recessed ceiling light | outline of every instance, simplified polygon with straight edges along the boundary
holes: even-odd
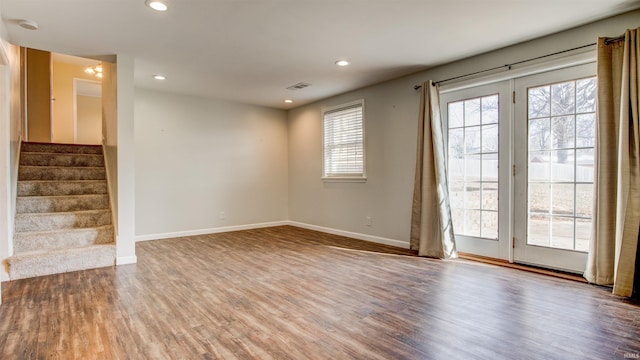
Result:
[[[293,100],[289,99],[284,100],[285,103],[293,103]]]
[[[161,75],[153,75],[153,78],[157,80],[165,80],[166,78],[165,76]]]
[[[30,30],[37,30],[39,26],[38,25],[35,21],[27,20],[22,20],[18,22],[18,25],[22,27],[23,28]]]
[[[146,0],[146,5],[154,10],[159,11],[166,11],[168,8],[166,4],[160,1],[156,0]]]
[[[336,65],[341,66],[346,66],[350,64],[349,61],[345,60],[339,60],[335,62]]]

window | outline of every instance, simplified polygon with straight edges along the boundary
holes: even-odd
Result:
[[[363,113],[364,101],[360,100],[354,102],[323,110],[324,136],[324,162],[323,179],[330,180],[362,181],[366,179],[365,174],[364,131],[364,117]]]

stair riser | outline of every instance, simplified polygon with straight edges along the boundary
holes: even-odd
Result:
[[[20,165],[33,166],[55,166],[78,167],[88,166],[93,167],[100,167],[104,166],[104,160],[102,155],[72,154],[61,154],[39,153],[23,153],[20,158]]]
[[[38,213],[61,212],[108,209],[109,207],[109,200],[107,195],[84,195],[86,196],[72,197],[17,197],[16,213]]]
[[[50,196],[73,195],[102,194],[107,194],[107,183],[103,180],[97,180],[99,181],[77,182],[61,182],[47,181],[43,182],[39,181],[22,181],[18,182],[18,196]]]
[[[113,266],[115,265],[116,250],[115,245],[101,245],[86,248],[74,249],[72,251],[58,252],[50,252],[37,254],[23,255],[17,255],[7,259],[10,280],[14,280],[74,271]]]
[[[69,213],[23,214],[16,214],[15,231],[18,232],[39,231],[64,229],[87,228],[102,226],[111,224],[111,217],[109,209],[100,211]]]
[[[85,168],[79,167],[71,167],[67,168],[63,167],[49,167],[21,166],[18,175],[18,180],[105,180],[106,176],[104,167],[89,167]]]
[[[28,143],[24,142],[22,146],[21,150],[23,154],[27,152],[62,153],[87,154],[102,154],[102,146],[98,145],[74,145],[58,144],[36,143]]]
[[[16,233],[14,239],[14,250],[16,254],[34,251],[52,250],[69,248],[73,248],[101,244],[109,244],[114,242],[113,226],[104,226],[104,227],[66,231],[39,232],[35,233]]]

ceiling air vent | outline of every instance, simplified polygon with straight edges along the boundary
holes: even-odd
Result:
[[[300,82],[300,83],[295,84],[288,87],[285,89],[292,90],[298,90],[303,89],[307,87],[311,86],[311,84],[307,83]]]

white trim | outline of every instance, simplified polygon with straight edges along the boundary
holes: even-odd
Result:
[[[110,185],[112,184],[109,173],[108,169],[110,168],[109,165],[108,157],[106,156],[106,152],[107,148],[103,137],[102,148],[102,154],[104,162],[105,174],[106,179],[107,183],[107,188],[109,200],[109,208],[111,211],[111,215],[112,223],[114,227],[115,235],[113,236],[117,236],[118,232],[118,215],[117,210],[114,206],[114,195]]]
[[[242,225],[214,228],[155,234],[141,235],[136,236],[136,242],[176,238],[190,236],[204,235],[227,232],[245,230],[282,226],[286,225],[337,235],[370,242],[392,246],[405,249],[409,249],[410,245],[408,242],[399,240],[352,232],[293,221],[287,220],[280,221]]]
[[[367,181],[367,177],[323,177],[320,179],[324,182],[358,182],[363,183]]]
[[[409,249],[410,245],[409,242],[402,241],[394,239],[385,238],[376,236],[330,228],[309,224],[292,221],[287,221],[288,225],[306,229],[318,231],[331,234],[338,235],[365,241],[397,247],[405,249]]]
[[[5,65],[10,65],[9,59],[7,54],[11,51],[7,47],[7,42],[3,39],[1,40],[0,41],[0,64]]]
[[[118,266],[120,265],[133,264],[137,263],[137,258],[134,254],[134,256],[127,256],[117,257],[116,260],[116,265]]]
[[[136,242],[143,241],[167,239],[168,238],[175,238],[189,236],[205,235],[210,234],[227,232],[263,228],[279,226],[290,225],[288,221],[278,221],[274,222],[270,222],[260,223],[241,225],[202,229],[182,231],[166,233],[139,235],[135,238]]]
[[[4,243],[7,257],[13,256],[13,225],[14,221],[13,208],[12,178],[11,157],[11,75],[10,65],[4,40],[0,39],[0,100],[3,100],[0,104],[0,194],[0,204],[1,208],[0,213],[0,238],[5,238],[6,243]],[[10,281],[4,265],[0,271],[0,281]],[[0,304],[2,303],[1,294],[0,296]],[[0,286],[0,295],[1,293],[1,284]],[[5,261],[1,257],[0,260]]]
[[[321,108],[321,110],[323,115],[326,113],[353,107],[357,107],[359,104],[363,109],[364,107],[364,99],[360,99],[358,100],[357,100],[338,105],[327,107],[325,107]]]
[[[554,70],[596,62],[596,53],[595,48],[584,52],[551,60],[517,68],[502,70],[497,73],[454,82],[440,86],[440,94],[444,94],[473,87],[490,84],[503,81],[541,73]]]

